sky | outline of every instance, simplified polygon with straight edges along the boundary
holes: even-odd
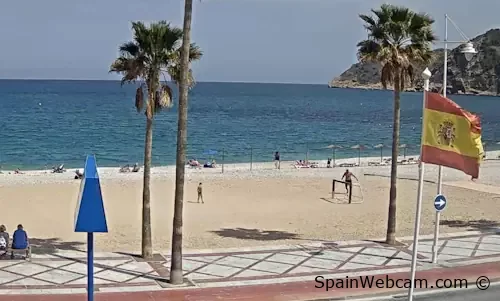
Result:
[[[192,66],[198,81],[308,83],[324,84],[356,62],[356,43],[367,36],[358,15],[388,1],[366,0],[194,0],[192,39],[205,51],[201,61]],[[0,0],[0,78],[49,79],[118,79],[118,75],[108,74],[109,65],[117,55],[118,45],[132,39],[130,22],[136,20],[148,21],[166,20],[177,26],[182,26],[184,0],[178,0],[18,0],[12,1]],[[489,29],[500,27],[500,0],[394,0],[391,4],[405,5],[419,12],[424,11],[436,18],[435,31],[441,39],[444,35],[444,16],[446,12],[471,39]],[[449,39],[460,39],[459,35],[450,24],[449,29]]]

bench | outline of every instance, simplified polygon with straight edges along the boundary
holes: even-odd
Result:
[[[20,254],[24,255],[26,260],[30,261],[31,259],[31,248],[29,245],[27,248],[23,249],[14,249],[10,247],[9,247],[5,250],[6,254],[10,254],[10,258],[13,259],[15,258],[15,254]]]

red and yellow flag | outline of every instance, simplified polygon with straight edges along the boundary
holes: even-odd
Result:
[[[423,118],[421,161],[427,163],[444,166],[460,170],[476,179],[479,174],[479,168],[484,152],[481,137],[481,126],[479,117],[463,109],[451,100],[439,94],[430,92],[426,92],[426,103]]]

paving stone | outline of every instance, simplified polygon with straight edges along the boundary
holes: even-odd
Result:
[[[73,273],[68,271],[60,270],[49,270],[51,271],[44,272],[44,273],[33,276],[33,277],[44,281],[51,282],[59,284],[61,284],[69,282],[81,277],[81,275]]]
[[[215,262],[217,264],[225,265],[235,267],[241,268],[245,268],[249,266],[258,262],[258,260],[238,257],[233,256],[229,256],[221,259]]]
[[[411,254],[409,254],[405,252],[399,251],[401,252],[399,252],[395,255],[390,258],[395,259],[411,260],[412,258]]]
[[[75,261],[65,260],[61,260],[57,261],[43,261],[37,262],[41,265],[46,266],[53,268],[57,268],[75,263]]]
[[[116,269],[128,271],[140,274],[145,274],[149,273],[153,271],[153,268],[146,262],[130,262],[120,266],[116,268]]]
[[[432,244],[428,245],[424,245],[418,244],[418,253],[432,253]],[[413,246],[410,246],[412,247],[407,249],[411,252],[413,251]]]
[[[438,260],[453,260],[464,259],[464,256],[460,256],[447,254],[439,254],[438,256]],[[432,254],[429,254],[431,255],[427,258],[432,258]]]
[[[500,235],[491,235],[483,237],[482,242],[484,243],[499,244],[500,246]]]
[[[284,254],[277,253],[270,257],[265,260],[267,261],[271,261],[283,263],[292,264],[298,264],[308,258],[306,257],[294,255]]]
[[[411,265],[411,260],[392,259],[386,264],[387,266],[404,265]]]
[[[358,251],[362,251],[360,250],[364,248],[362,247],[349,247],[347,248],[339,248],[339,250],[346,252],[355,253],[360,252]]]
[[[388,258],[387,257],[368,255],[359,254],[354,257],[354,258],[350,260],[350,262],[357,263],[365,264],[370,265],[381,265],[385,262],[386,262]]]
[[[376,267],[372,265],[361,264],[359,263],[349,262],[347,263],[338,270],[346,270],[363,269]]]
[[[263,259],[275,253],[250,253],[248,254],[239,254],[233,255],[231,256],[247,258],[252,259],[256,259],[258,260]]]
[[[286,274],[290,274],[307,273],[321,273],[325,272],[326,269],[312,267],[304,266],[300,266],[296,268]]]
[[[297,256],[308,257],[312,255],[310,252],[314,252],[314,250],[309,251],[305,251],[302,250],[298,251],[288,251],[283,253],[286,254]]]
[[[155,285],[146,285],[144,286],[132,286],[114,287],[100,288],[99,291],[104,292],[111,293],[116,292],[123,293],[130,292],[134,292],[153,291],[162,290],[161,286]]]
[[[493,244],[484,242],[479,245],[478,250],[493,251],[497,251],[495,252],[500,253],[500,245],[496,244]]]
[[[188,259],[184,259],[183,262],[183,269],[187,271],[191,271],[199,268],[203,266],[207,265],[207,263],[196,261],[195,261]],[[170,264],[165,267],[170,268]]]
[[[224,257],[225,256],[187,256],[185,257],[191,260],[198,261],[199,261],[207,263],[210,263],[220,259]]]
[[[76,285],[86,285],[88,280],[87,281],[87,277],[83,277],[78,279],[77,279],[70,282],[67,284]],[[114,283],[114,282],[106,280],[96,277],[94,277],[94,284],[110,284]]]
[[[102,268],[113,267],[115,267],[126,263],[132,261],[130,260],[127,259],[123,260],[95,260],[94,263],[95,267],[97,265],[102,265]]]
[[[13,281],[24,278],[23,276],[10,273],[6,271],[1,271],[0,269],[0,284],[1,284]]]
[[[214,279],[218,279],[223,278],[223,277],[215,275],[209,275],[198,273],[194,272],[196,273],[192,273],[185,276],[188,278],[194,280],[203,280]]]
[[[60,269],[71,272],[78,273],[84,275],[88,274],[87,273],[87,264],[86,264],[78,262],[65,266],[61,267]],[[103,270],[104,269],[94,266],[94,274],[98,272]]]
[[[464,257],[469,257],[472,255],[473,249],[457,248],[445,246],[441,251],[440,254],[446,255],[450,255]]]
[[[0,260],[0,269],[10,266],[22,263],[22,262],[11,260]]]
[[[141,277],[136,277],[138,278],[134,278],[126,282],[127,283],[143,283],[148,284],[155,283],[156,280],[151,278]]]
[[[479,257],[480,256],[497,255],[498,255],[500,254],[496,251],[479,250],[477,250],[475,254],[475,256]]]
[[[8,285],[21,285],[25,286],[44,285],[53,285],[53,283],[46,282],[38,279],[30,278],[24,278],[13,282],[8,283]]]
[[[348,259],[354,255],[354,253],[350,253],[344,252],[334,251],[326,250],[317,255],[313,256],[319,258],[332,259],[330,260],[344,261]]]
[[[324,270],[332,270],[336,268],[342,263],[344,262],[340,261],[336,261],[318,258],[311,258],[302,264],[301,266],[305,266],[309,267],[320,268]]]
[[[474,242],[469,242],[454,240],[449,240],[446,245],[446,247],[460,248],[474,250],[476,246],[476,243]]]
[[[229,276],[238,272],[242,269],[238,268],[237,268],[226,266],[215,264],[211,264],[209,265],[204,267],[196,271],[198,273],[213,275],[224,277],[229,277]]]
[[[97,277],[107,280],[117,282],[124,282],[136,277],[137,275],[130,273],[121,272],[112,270],[103,270],[103,271],[93,274]]]
[[[458,238],[447,240],[450,241],[456,241],[469,242],[473,242],[477,243],[480,239],[480,236],[475,236],[477,237],[470,237]]]
[[[363,253],[361,254],[374,255],[388,257],[390,257],[394,255],[398,252],[398,250],[389,248],[367,248],[361,252]]]
[[[268,272],[263,271],[259,271],[248,269],[250,270],[245,270],[239,274],[238,273],[235,277],[237,278],[242,277],[240,278],[247,277],[255,277],[270,276],[277,275],[279,274]]]
[[[3,269],[4,271],[11,272],[28,276],[36,274],[50,270],[51,268],[39,265],[34,263],[28,262],[23,262],[23,263],[16,265],[7,267]]]
[[[281,263],[263,261],[257,264],[250,269],[278,273],[282,273],[293,267],[293,265]]]

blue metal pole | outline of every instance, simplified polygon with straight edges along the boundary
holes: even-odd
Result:
[[[87,259],[87,290],[88,296],[87,300],[89,301],[93,301],[94,299],[94,277],[93,273],[94,263],[94,258],[93,233],[88,231],[87,236],[87,244],[88,248]]]

